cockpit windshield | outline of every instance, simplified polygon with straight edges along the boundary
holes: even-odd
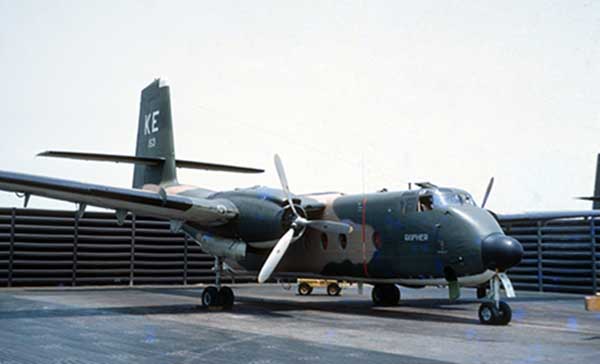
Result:
[[[471,205],[476,206],[476,204],[473,198],[469,193],[462,191],[457,191],[449,189],[437,189],[435,190],[424,190],[419,196],[419,211],[427,211],[433,209],[449,206]]]

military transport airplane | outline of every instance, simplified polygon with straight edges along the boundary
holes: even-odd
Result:
[[[486,324],[506,325],[511,321],[511,308],[499,298],[502,284],[508,296],[515,296],[505,271],[520,262],[524,252],[519,242],[503,233],[498,221],[519,221],[596,215],[592,212],[564,212],[533,214],[495,215],[484,208],[492,186],[491,180],[482,203],[479,207],[470,194],[462,189],[438,187],[430,183],[420,183],[415,190],[349,195],[341,193],[291,194],[280,157],[274,157],[282,188],[254,187],[218,192],[178,183],[176,168],[188,168],[245,173],[261,173],[259,169],[175,159],[169,86],[159,78],[142,91],[135,156],[53,151],[43,152],[41,156],[127,163],[134,164],[133,188],[129,189],[82,183],[67,180],[0,171],[0,189],[23,194],[26,206],[31,194],[79,203],[78,217],[82,216],[87,205],[115,209],[117,220],[122,224],[128,212],[170,220],[172,231],[183,231],[215,258],[216,282],[202,292],[202,305],[231,308],[235,300],[231,288],[220,285],[224,259],[231,268],[256,273],[261,284],[271,278],[326,278],[373,284],[372,299],[375,305],[396,305],[401,297],[398,285],[416,288],[431,285],[448,285],[451,300],[459,297],[459,286],[480,287],[477,293],[485,294],[481,287],[490,282],[490,289],[479,310],[479,319]]]

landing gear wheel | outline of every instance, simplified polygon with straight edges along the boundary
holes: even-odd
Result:
[[[378,285],[375,285],[372,290],[371,293],[372,300],[374,305],[378,306],[383,305],[384,301],[384,294],[382,286]]]
[[[482,324],[489,325],[494,325],[498,316],[498,311],[493,303],[489,302],[481,303],[478,313],[479,319]]]
[[[382,284],[380,285],[375,285],[372,290],[372,299],[374,304],[380,306],[389,306],[398,305],[400,298],[400,290],[393,284]]]
[[[501,325],[504,326],[509,324],[512,318],[512,311],[510,307],[506,302],[502,301],[499,302],[499,306],[498,313],[499,315],[497,319],[497,325]]]
[[[477,287],[477,297],[478,299],[482,299],[482,298],[486,297],[487,293],[487,287],[484,285]]]
[[[212,308],[219,306],[219,293],[216,287],[212,286],[209,286],[204,289],[202,293],[202,305],[203,307]]]
[[[231,309],[234,303],[234,298],[235,300],[234,294],[231,288],[226,286],[222,286],[218,293],[218,296],[220,304],[225,309]]]
[[[327,287],[327,294],[330,296],[339,296],[341,291],[341,287],[336,283],[330,283]]]
[[[313,289],[312,288],[310,285],[304,282],[303,282],[298,285],[298,293],[301,295],[306,296],[304,295],[309,295],[311,294]]]
[[[496,305],[492,302],[486,302],[482,304],[479,309],[479,319],[482,324],[491,325],[507,325],[511,321],[512,315],[512,311],[509,305],[503,301],[499,301],[499,308],[496,308]]]

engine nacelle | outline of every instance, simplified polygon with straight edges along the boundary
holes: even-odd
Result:
[[[258,243],[276,242],[289,230],[295,217],[291,209],[288,205],[286,196],[280,191],[263,187],[255,187],[257,188],[244,189],[219,193],[217,196],[228,200],[234,204],[238,211],[238,215],[236,219],[231,222],[233,228],[240,239],[254,246]],[[304,212],[296,199],[295,204],[296,209],[301,216],[305,216]],[[269,243],[265,247],[274,245]]]

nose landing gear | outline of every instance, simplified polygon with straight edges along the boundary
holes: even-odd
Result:
[[[215,257],[215,264],[214,268],[215,272],[215,286],[209,286],[204,289],[202,293],[202,306],[211,309],[231,309],[234,303],[235,297],[231,288],[227,286],[221,286],[221,277],[223,269],[223,264],[220,257]]]
[[[508,276],[504,273],[496,273],[490,281],[490,291],[486,298],[486,302],[482,303],[479,309],[479,319],[482,324],[491,325],[508,325],[512,318],[512,311],[509,305],[505,302],[500,300],[500,285],[504,286],[507,297],[515,297],[514,290]]]
[[[512,316],[512,312],[510,307],[507,303],[503,301],[499,301],[498,308],[495,303],[489,302],[485,302],[480,306],[479,311],[479,318],[481,323],[491,325],[507,325],[511,320]]]

